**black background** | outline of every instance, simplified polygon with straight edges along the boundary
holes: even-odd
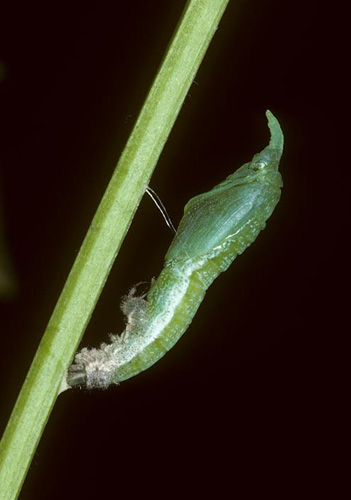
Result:
[[[332,64],[332,46],[324,38],[326,22],[332,31],[332,21],[319,2],[245,1],[231,0],[150,182],[160,196],[176,226],[187,199],[214,186],[265,146],[269,138],[264,112],[269,107],[280,121],[285,135],[285,150],[281,165],[284,186],[280,203],[258,240],[212,285],[192,325],[173,350],[148,371],[108,391],[90,393],[79,389],[62,394],[55,405],[24,485],[20,499],[71,499],[184,496],[210,494],[220,497],[253,488],[282,497],[305,484],[312,486],[317,475],[316,458],[324,450],[326,438],[317,408],[319,395],[328,389],[328,358],[321,373],[319,360],[326,320],[319,299],[326,279],[324,270],[331,246],[322,234],[327,220],[320,217],[322,192],[328,188],[327,173],[334,168],[333,122],[327,115],[326,101],[334,83],[325,65]],[[96,208],[111,175],[186,1],[141,0],[109,3],[28,2],[25,6],[13,5],[3,14],[0,55],[7,72],[0,86],[2,195],[7,237],[19,287],[16,297],[1,303],[1,427],[5,425],[42,334]],[[160,272],[164,255],[173,236],[149,198],[144,197],[81,345],[97,346],[111,332],[121,332],[124,324],[118,301],[134,283],[149,280]]]

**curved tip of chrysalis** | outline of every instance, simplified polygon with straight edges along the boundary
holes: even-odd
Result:
[[[270,110],[266,110],[266,116],[268,120],[268,125],[270,130],[271,136],[270,142],[268,147],[272,149],[278,150],[281,157],[282,151],[283,153],[284,139],[283,132],[277,119]]]

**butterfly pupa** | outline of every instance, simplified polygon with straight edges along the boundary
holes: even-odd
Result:
[[[280,198],[282,181],[278,168],[283,149],[283,136],[279,123],[271,112],[266,111],[271,137],[269,144],[265,149],[208,192],[194,197],[186,205],[178,229],[166,255],[163,269],[145,297],[136,297],[134,292],[123,299],[123,309],[127,316],[127,326],[121,336],[111,336],[111,342],[92,349],[84,348],[76,354],[74,363],[68,371],[67,382],[69,386],[84,385],[89,388],[105,388],[136,375],[151,366],[175,344],[190,324],[205,295],[207,289],[217,276],[228,268],[235,258],[240,254],[254,241],[272,213]]]

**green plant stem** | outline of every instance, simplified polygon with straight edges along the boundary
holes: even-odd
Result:
[[[48,325],[18,398],[2,440],[0,453],[1,463],[0,479],[2,500],[16,499],[58,393],[61,382],[72,359],[104,285],[112,265],[158,159],[201,62],[229,0],[190,0],[187,4],[179,24],[126,146],[89,229]]]

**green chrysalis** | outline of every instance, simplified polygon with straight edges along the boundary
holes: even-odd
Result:
[[[134,288],[123,301],[121,307],[128,320],[126,328],[121,336],[111,336],[111,343],[101,345],[100,349],[83,349],[76,355],[74,364],[68,370],[67,381],[69,386],[85,385],[89,388],[105,388],[112,384],[116,384],[135,375],[151,366],[173,346],[189,326],[209,286],[220,273],[226,270],[236,257],[244,251],[256,238],[270,216],[279,200],[282,181],[278,168],[283,149],[283,136],[279,123],[271,112],[266,112],[271,135],[269,146],[210,191],[192,198],[185,207],[184,213],[175,236],[166,255],[164,268],[145,298],[135,296]]]

